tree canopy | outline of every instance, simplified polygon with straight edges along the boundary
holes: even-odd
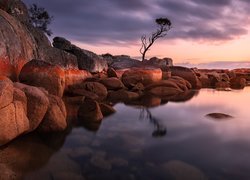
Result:
[[[52,32],[49,28],[48,30],[48,25],[50,24],[53,19],[53,16],[50,16],[48,12],[44,9],[46,8],[39,7],[35,4],[32,4],[28,10],[29,10],[30,21],[33,25],[35,27],[41,30],[49,36],[53,35],[52,34]]]
[[[156,32],[152,33],[150,37],[148,37],[148,40],[146,35],[141,36],[141,40],[142,44],[140,51],[140,52],[142,55],[142,62],[143,60],[144,62],[146,53],[154,43],[156,40],[167,35],[167,32],[172,28],[172,24],[170,20],[167,18],[163,18],[157,18],[155,21],[158,26],[158,30],[157,28]]]

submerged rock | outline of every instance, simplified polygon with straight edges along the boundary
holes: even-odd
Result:
[[[221,113],[210,113],[206,115],[206,117],[210,117],[211,118],[220,120],[221,119],[230,119],[235,117],[232,116],[227,114]]]
[[[195,180],[206,180],[207,178],[203,173],[203,172],[196,167],[181,161],[177,160],[173,160],[165,163],[161,165],[162,168],[165,172],[173,177],[173,179],[178,180],[190,179]]]

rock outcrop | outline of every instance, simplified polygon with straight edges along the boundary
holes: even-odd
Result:
[[[143,63],[147,65],[148,65],[160,68],[164,71],[166,71],[167,70],[169,66],[173,66],[173,60],[170,58],[164,58],[162,59],[155,57],[151,58],[149,60],[145,60]]]
[[[13,1],[15,2],[8,7],[6,11],[0,9],[0,50],[0,75],[4,75],[9,77],[13,80],[17,80],[20,71],[24,64],[33,59],[40,59],[45,61],[54,63],[66,68],[78,68],[76,57],[64,51],[51,47],[50,43],[47,37],[39,30],[33,27],[27,20],[26,7],[22,3],[18,1]]]
[[[92,52],[82,49],[76,46],[71,44],[71,42],[61,37],[55,37],[53,40],[53,46],[59,49],[63,50],[72,54],[76,56],[77,57],[78,65],[79,69],[83,70],[87,70],[94,73],[95,72],[100,72],[108,68],[107,61],[101,57]]]
[[[5,144],[17,137],[23,134],[34,131],[38,128],[39,131],[48,133],[49,132],[62,131],[67,127],[66,116],[66,109],[64,103],[60,97],[55,96],[48,93],[45,89],[27,85],[20,83],[14,83],[7,78],[0,78],[0,102],[1,100],[0,109],[0,146]]]

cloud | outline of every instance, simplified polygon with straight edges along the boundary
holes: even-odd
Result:
[[[93,1],[85,0],[76,0],[72,1],[64,0],[45,0],[41,1],[35,0],[23,0],[28,4],[35,3],[47,9],[54,17],[51,28],[55,36],[63,36],[73,41],[77,41],[90,44],[130,44],[140,40],[141,34],[149,34],[156,29],[156,25],[153,19],[164,16],[169,17],[173,23],[173,28],[167,38],[170,39],[182,39],[201,40],[209,42],[231,40],[248,33],[247,21],[249,12],[246,5],[250,1],[246,0],[233,1],[231,0],[192,0],[186,1],[164,0],[157,0],[153,1],[149,0],[128,0],[124,1],[110,0],[97,0]]]

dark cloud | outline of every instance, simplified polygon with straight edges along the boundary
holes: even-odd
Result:
[[[28,4],[35,3],[47,9],[54,17],[51,28],[55,36],[63,36],[72,40],[78,41],[91,44],[102,43],[118,44],[131,43],[139,40],[142,34],[148,34],[155,29],[154,19],[158,17],[165,16],[170,18],[173,23],[173,28],[169,34],[168,38],[173,39],[194,39],[216,41],[230,40],[242,35],[247,34],[247,25],[246,20],[248,16],[249,9],[246,9],[246,4],[250,2],[247,0],[232,1],[232,0],[191,0],[187,1],[165,0],[128,0],[124,1],[112,0],[97,0],[93,1],[87,0],[76,0],[72,1],[64,0],[45,0],[41,1],[35,0],[23,0]]]

